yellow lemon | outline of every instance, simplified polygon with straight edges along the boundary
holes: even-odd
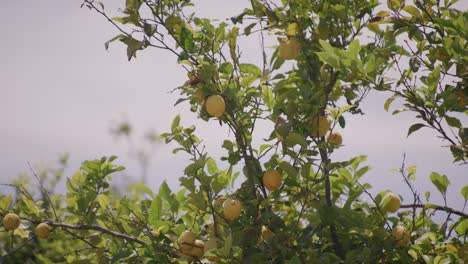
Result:
[[[398,246],[404,246],[408,244],[410,240],[410,236],[408,232],[405,227],[404,227],[400,225],[396,225],[392,230],[391,234],[393,239]]]
[[[219,117],[223,115],[225,111],[225,102],[222,96],[218,95],[211,95],[206,99],[205,103],[205,107],[209,115],[213,116],[214,117]]]
[[[331,144],[337,145],[341,145],[342,143],[342,136],[339,132],[335,131],[334,131],[330,133],[327,138],[327,142]]]
[[[45,223],[41,223],[36,227],[35,232],[36,236],[41,239],[47,239],[49,235],[49,226]]]
[[[186,253],[190,251],[192,249],[196,239],[195,234],[190,230],[184,230],[186,231],[182,232],[177,241],[178,245],[182,252]]]
[[[3,226],[4,226],[6,230],[14,230],[18,228],[20,224],[20,220],[19,216],[14,213],[9,213],[5,215],[3,219]]]
[[[330,127],[330,123],[327,118],[326,116],[319,116],[318,118],[316,117],[312,118],[311,123],[311,136],[316,137],[321,137],[325,136],[326,132],[328,131]]]
[[[291,60],[295,59],[299,56],[301,49],[301,47],[296,38],[292,37],[287,40],[283,41],[280,43],[279,54],[280,57],[285,60]]]
[[[187,251],[188,255],[189,255],[198,259],[202,258],[204,254],[204,242],[200,240],[195,240],[194,244],[192,248],[188,253]]]
[[[226,218],[232,221],[239,217],[239,216],[241,212],[241,205],[239,200],[235,199],[228,198],[224,203],[224,214]]]
[[[265,172],[262,179],[263,181],[264,186],[270,191],[275,191],[279,189],[281,187],[282,183],[282,177],[280,173],[276,170],[269,170]]]
[[[383,209],[387,212],[393,213],[397,211],[400,207],[400,199],[396,194],[392,193],[388,193],[383,197],[382,201],[382,205]]]

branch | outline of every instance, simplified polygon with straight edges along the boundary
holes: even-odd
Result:
[[[446,206],[442,206],[434,204],[426,204],[420,203],[422,204],[411,204],[401,205],[400,208],[416,208],[429,209],[433,209],[438,211],[442,211],[453,214],[457,215],[464,218],[468,218],[468,214],[465,213],[451,208]]]
[[[139,239],[131,236],[114,231],[107,229],[97,225],[91,225],[79,224],[75,225],[59,222],[47,220],[43,221],[39,220],[34,220],[25,218],[21,218],[28,221],[34,224],[46,223],[48,225],[52,227],[57,227],[74,230],[93,230],[101,232],[110,235],[114,237],[123,239],[137,243],[138,243],[145,246],[149,245],[144,241]],[[0,212],[0,216],[2,216],[2,217],[7,214],[3,212]]]

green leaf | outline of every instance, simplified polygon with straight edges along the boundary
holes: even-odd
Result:
[[[148,223],[153,224],[151,225],[156,225],[159,220],[161,220],[162,214],[162,200],[160,196],[158,194],[153,200],[151,204],[149,213],[148,218]]]
[[[458,128],[462,128],[462,124],[461,124],[460,120],[454,117],[445,116],[446,121],[449,126]]]
[[[218,173],[218,168],[216,162],[212,158],[208,158],[206,161],[207,170],[209,174],[213,175],[217,173]]]
[[[171,196],[172,192],[168,185],[166,181],[163,181],[159,189],[159,191],[158,196],[159,196],[167,201],[171,200],[172,199]]]
[[[171,125],[171,129],[173,133],[174,132],[176,128],[180,125],[180,115],[177,115],[173,120]]]
[[[287,146],[292,147],[296,145],[305,146],[307,145],[307,141],[305,140],[303,135],[298,133],[292,132],[288,134],[285,141]]]
[[[460,191],[464,199],[464,200],[468,200],[468,185],[467,185],[463,187],[462,188]]]
[[[193,50],[194,46],[193,33],[185,27],[182,27],[181,31],[180,42],[180,43],[184,50],[189,51]]]
[[[460,217],[459,221],[461,222],[456,223],[455,231],[460,237],[464,237],[464,236],[468,235],[468,219],[463,219],[462,221]]]
[[[450,182],[447,177],[448,176],[437,174],[439,173],[433,172],[432,172],[430,176],[430,178],[432,182],[439,191],[443,195],[445,196],[447,188],[450,183]]]
[[[136,57],[136,51],[142,49],[144,43],[132,37],[129,37],[125,36],[119,39],[127,45],[127,56],[129,61],[132,59],[130,58]]]
[[[397,96],[395,93],[394,95],[387,99],[384,105],[385,112],[386,111],[387,111],[387,113],[391,104],[397,97]]]
[[[413,16],[414,17],[419,17],[417,18],[421,17],[421,13],[420,13],[419,9],[418,9],[415,7],[411,5],[405,5],[402,9]]]
[[[7,211],[10,206],[12,200],[12,196],[10,195],[6,196],[1,196],[0,201],[0,211]]]
[[[427,126],[421,123],[415,123],[417,124],[413,124],[408,130],[408,132],[407,137],[411,136],[409,135],[416,131],[423,127]]]
[[[97,197],[97,199],[99,204],[102,208],[106,208],[110,202],[110,201],[109,197],[104,194],[99,194]]]
[[[431,193],[428,191],[425,192],[425,197],[426,201],[429,201],[430,195]]]
[[[256,76],[260,77],[262,76],[262,72],[259,67],[253,64],[240,64],[239,67],[242,73],[249,73]]]
[[[275,99],[273,95],[272,91],[268,86],[264,85],[263,87],[262,85],[262,96],[266,107],[268,107],[268,109],[273,109],[273,108],[275,104]]]
[[[237,62],[236,50],[237,46],[237,39],[239,28],[237,27],[235,27],[229,32],[228,37],[228,45],[230,49],[230,54],[233,61]]]
[[[122,34],[120,34],[116,36],[106,42],[105,42],[104,46],[105,44],[105,49],[108,50],[109,46],[109,44],[117,40],[119,40],[125,38],[126,36]]]
[[[229,75],[233,72],[234,69],[231,63],[229,62],[223,62],[220,67],[219,71],[222,73]]]

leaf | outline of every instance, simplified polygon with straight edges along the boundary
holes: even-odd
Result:
[[[136,57],[136,51],[142,49],[144,43],[132,37],[129,37],[125,36],[119,39],[127,45],[127,56],[129,61],[130,61],[132,57]]]
[[[218,168],[216,163],[212,158],[208,158],[206,161],[206,163],[207,169],[209,174],[213,175],[217,173],[218,172]]]
[[[151,204],[148,219],[148,223],[154,225],[156,225],[159,220],[161,220],[162,214],[162,200],[160,196],[158,194],[153,200]]]
[[[237,39],[239,28],[237,27],[235,27],[229,32],[228,37],[228,45],[230,49],[230,54],[233,61],[237,62],[236,50],[237,46]]]
[[[99,204],[102,208],[106,208],[110,202],[110,201],[109,197],[104,194],[99,194],[97,198]]]
[[[421,17],[421,12],[420,14],[419,8],[418,10],[415,6],[409,5],[405,5],[402,9],[406,12],[410,14],[414,17],[418,17],[417,18]]]
[[[387,99],[384,105],[385,112],[386,111],[387,111],[387,113],[391,104],[397,97],[397,96],[395,93],[394,95]]]
[[[430,178],[432,182],[439,191],[443,195],[445,196],[447,188],[450,183],[450,182],[447,177],[448,176],[437,174],[439,173],[433,172],[432,172],[430,176]]]
[[[446,121],[448,125],[452,127],[461,128],[462,126],[462,125],[459,119],[458,119],[454,117],[445,116]]]
[[[428,191],[425,192],[425,197],[426,201],[429,201],[430,195],[431,193]]]
[[[242,73],[249,73],[251,74],[259,77],[262,76],[262,72],[259,67],[253,64],[240,64],[239,67]]]
[[[460,222],[456,223],[456,225],[455,230],[457,234],[461,237],[468,235],[468,219],[463,219],[462,221],[460,217]]]
[[[125,37],[125,35],[121,34],[120,34],[116,36],[104,43],[106,51],[107,49],[108,51],[109,45],[109,44],[117,40],[119,40]]]
[[[305,146],[307,145],[307,141],[304,139],[303,135],[298,133],[292,132],[286,138],[286,142],[287,146],[292,147],[296,145]]]
[[[187,100],[189,100],[189,98],[179,98],[174,104],[173,106],[176,106],[181,103]]]
[[[180,43],[184,50],[189,51],[193,50],[194,46],[193,33],[185,27],[182,27],[181,31],[180,42]]]
[[[467,185],[463,187],[462,188],[460,191],[462,195],[464,198],[464,200],[468,200],[468,185]]]
[[[39,210],[34,201],[33,201],[26,197],[23,197],[22,202],[23,200],[23,204],[24,203],[31,214],[36,215],[39,213]]]
[[[20,238],[25,239],[29,237],[30,231],[29,231],[25,229],[24,229],[19,228],[14,230],[14,234],[15,236],[19,236]]]
[[[423,127],[427,126],[421,123],[415,123],[417,124],[413,124],[408,130],[408,132],[407,137],[411,136],[409,135],[416,131]]]
[[[266,107],[271,110],[274,107],[275,103],[275,99],[273,95],[272,91],[268,86],[264,85],[263,87],[262,85],[262,96]]]
[[[175,129],[179,126],[180,122],[180,115],[177,115],[173,120],[171,125],[171,129],[173,133]]]
[[[2,196],[0,199],[0,211],[7,211],[10,206],[12,200],[12,196],[10,195],[6,196]]]
[[[159,189],[159,191],[158,196],[159,196],[167,201],[171,200],[172,198],[171,199],[172,192],[168,185],[166,181],[163,181]]]

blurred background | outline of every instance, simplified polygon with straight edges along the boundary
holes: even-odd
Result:
[[[116,184],[126,184],[141,179],[145,174],[150,188],[156,190],[165,179],[172,188],[178,189],[178,179],[187,163],[188,157],[182,154],[172,155],[174,146],[155,141],[151,144],[144,138],[149,134],[155,135],[169,131],[172,120],[179,113],[184,126],[196,125],[198,136],[203,139],[211,156],[218,157],[223,153],[220,146],[224,139],[232,137],[225,127],[220,127],[217,121],[198,121],[186,102],[173,107],[180,94],[169,92],[187,80],[186,73],[176,62],[176,58],[171,54],[162,50],[150,49],[137,53],[137,58],[128,62],[124,45],[115,41],[106,52],[104,43],[118,34],[117,30],[99,14],[80,7],[82,1],[24,0],[1,0],[0,5],[0,169],[0,183],[8,183],[24,174],[30,174],[28,162],[36,169],[46,165],[56,166],[56,162],[63,153],[69,153],[69,163],[64,176],[68,177],[78,170],[82,161],[112,155],[118,156],[117,164],[127,166],[127,171],[113,178]],[[440,195],[429,181],[429,174],[433,171],[447,175],[451,182],[448,200],[451,206],[461,209],[464,202],[459,190],[467,181],[468,171],[465,166],[454,164],[448,147],[432,131],[423,129],[407,138],[407,130],[414,121],[413,114],[405,113],[394,116],[384,110],[383,105],[390,94],[372,92],[363,105],[364,116],[347,116],[346,128],[342,130],[345,146],[336,152],[336,158],[343,160],[359,155],[367,155],[371,170],[364,176],[364,180],[373,184],[373,194],[383,190],[391,190],[402,195],[407,202],[411,202],[409,189],[404,187],[403,178],[391,169],[400,167],[406,152],[406,165],[417,165],[417,187],[421,194],[428,190],[432,192],[431,201],[441,201]],[[216,0],[199,0],[195,2],[198,16],[225,19],[240,13],[248,5],[248,1]],[[241,39],[240,45],[244,45],[243,60],[255,60],[259,53],[260,38]],[[121,122],[128,122],[132,129],[130,138],[117,137],[110,132],[118,128]],[[105,1],[106,9],[112,15],[118,15],[117,10],[125,1]],[[259,127],[259,135],[270,133],[271,125]],[[0,194],[10,192],[9,187],[0,186]],[[276,43],[272,37],[266,44],[273,48]],[[139,162],[142,152],[147,159],[145,164]],[[458,5],[466,8],[468,1],[464,0]]]

